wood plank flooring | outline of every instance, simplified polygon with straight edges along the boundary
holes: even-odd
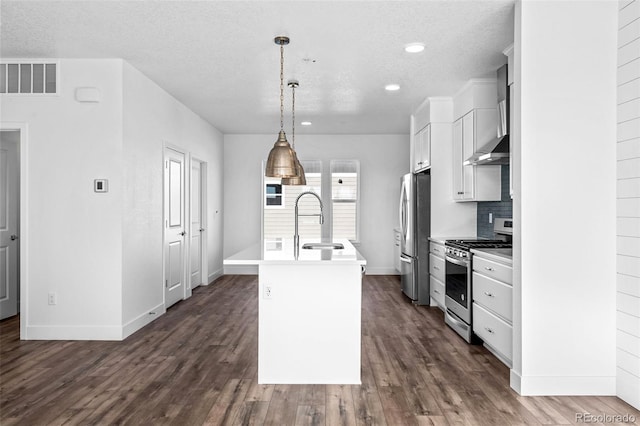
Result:
[[[468,345],[443,323],[443,313],[436,308],[412,306],[401,294],[397,276],[366,276],[363,285],[362,385],[258,385],[257,380],[257,276],[225,276],[209,286],[195,289],[191,298],[176,305],[153,323],[121,342],[53,341],[20,341],[18,317],[0,322],[0,425],[102,424],[251,425],[529,425],[581,424],[576,413],[633,415],[640,425],[640,412],[615,397],[521,397],[509,388],[509,370],[482,347]]]

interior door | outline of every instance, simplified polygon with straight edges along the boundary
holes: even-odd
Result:
[[[165,245],[164,249],[165,261],[164,269],[165,287],[165,309],[185,298],[185,280],[186,276],[185,263],[186,252],[185,247],[186,236],[185,215],[185,154],[170,148],[165,148],[164,171],[164,193]]]
[[[16,131],[1,131],[0,136],[0,319],[16,315],[18,311],[19,267],[19,241],[18,237],[19,217],[19,156],[18,152],[20,133]]]
[[[190,262],[190,283],[192,289],[203,283],[202,268],[203,260],[202,256],[203,250],[203,234],[205,230],[203,224],[203,209],[204,205],[203,201],[203,170],[201,161],[193,160],[191,167],[191,207],[190,209],[191,215]]]

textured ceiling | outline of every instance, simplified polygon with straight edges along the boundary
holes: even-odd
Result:
[[[453,95],[468,78],[490,76],[506,60],[501,51],[513,41],[513,0],[463,1],[83,1],[3,1],[1,5],[0,57],[7,58],[123,58],[224,133],[277,133],[279,126],[279,47],[272,41],[275,35],[288,35],[292,41],[285,49],[285,80],[296,79],[301,83],[295,94],[297,119],[313,121],[313,126],[295,129],[300,133],[367,134],[408,133],[408,114],[428,96]],[[404,51],[404,44],[421,41],[427,46],[423,53],[409,54]],[[291,91],[286,88],[285,131],[290,127]],[[396,92],[385,92],[384,85],[397,82],[402,88]]]

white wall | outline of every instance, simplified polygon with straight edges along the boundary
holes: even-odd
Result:
[[[222,274],[222,224],[220,211],[222,206],[222,179],[223,139],[222,134],[125,61],[123,71],[124,94],[123,103],[124,128],[123,267],[123,323],[136,329],[136,324],[145,322],[149,311],[157,311],[164,303],[162,242],[163,192],[163,146],[169,144],[180,147],[189,152],[192,157],[207,163],[207,223],[206,232],[208,251],[208,272],[212,279]],[[206,276],[202,280],[210,282]]]
[[[640,409],[640,0],[620,2],[618,41],[618,91],[617,178],[617,311],[617,395],[634,406]]]
[[[393,263],[394,229],[398,224],[399,178],[409,171],[409,135],[297,135],[296,149],[301,160],[323,160],[326,174],[330,159],[360,159],[361,184],[360,219],[361,245],[357,248],[367,260],[367,273],[396,273]],[[225,183],[224,200],[225,209],[224,214],[225,233],[224,238],[224,257],[229,256],[260,240],[261,230],[261,163],[267,156],[277,137],[276,133],[267,135],[224,135],[224,179]]]
[[[516,144],[514,217],[516,226],[514,242],[515,286],[520,297],[515,302],[516,317],[513,324],[522,330],[513,347],[516,353],[511,384],[523,394],[615,394],[615,264],[615,134],[617,2],[523,1],[517,4],[515,48],[517,96],[516,116],[520,121],[520,147]]]
[[[59,96],[1,96],[2,122],[27,123],[26,142],[21,148],[27,162],[23,171],[22,194],[26,199],[26,220],[21,224],[28,230],[21,242],[26,249],[25,270],[21,270],[21,337],[25,339],[98,339],[118,340],[133,332],[156,317],[148,314],[151,309],[163,311],[164,291],[162,280],[162,155],[165,142],[185,147],[195,158],[208,162],[208,268],[211,278],[222,274],[222,224],[219,212],[222,207],[222,159],[223,139],[220,133],[128,64],[119,59],[97,60],[64,60],[59,61],[60,91]],[[76,87],[97,87],[102,95],[100,103],[78,103],[74,95]],[[109,193],[94,193],[92,182],[97,178],[109,179]],[[47,304],[49,291],[57,293],[57,304],[53,306]]]
[[[2,122],[27,122],[27,150],[22,147],[28,168],[24,171],[23,190],[28,206],[26,225],[30,233],[20,242],[26,246],[28,270],[22,271],[21,294],[22,319],[21,337],[32,339],[79,338],[119,338],[121,321],[121,266],[122,248],[121,207],[123,195],[122,176],[122,60],[61,60],[59,69],[60,81],[58,96],[1,96]],[[99,87],[103,96],[100,103],[79,103],[74,100],[74,89],[81,86]],[[109,193],[96,193],[92,190],[94,178],[109,178]],[[51,306],[47,303],[49,291],[57,293],[57,305]]]

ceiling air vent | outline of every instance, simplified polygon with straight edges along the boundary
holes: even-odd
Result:
[[[0,94],[26,94],[33,95],[56,94],[58,86],[58,64],[55,62],[39,62],[35,63],[15,62],[2,62],[0,65]]]

